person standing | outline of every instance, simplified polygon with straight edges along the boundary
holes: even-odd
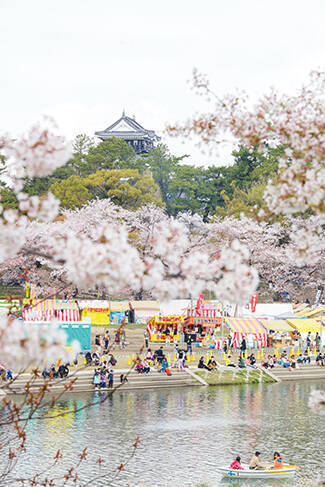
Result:
[[[192,334],[190,333],[188,333],[186,340],[187,346],[186,353],[190,352],[191,355],[192,353]]]
[[[178,368],[181,372],[184,368],[184,364],[183,359],[184,361],[184,355],[185,355],[183,350],[179,349],[181,350],[178,350],[178,360],[177,365],[178,363]]]
[[[321,338],[318,332],[317,332],[315,337],[315,341],[316,351],[319,352],[320,350],[320,344]]]
[[[170,345],[170,331],[168,325],[165,331],[166,341],[166,345]]]
[[[107,330],[104,337],[104,348],[106,352],[108,351],[110,338],[109,333]]]
[[[145,329],[144,334],[144,340],[146,349],[150,348],[149,347],[149,334],[147,330],[148,329]]]
[[[120,345],[121,339],[120,335],[121,333],[120,328],[118,328],[115,335],[115,342],[119,347]]]
[[[243,337],[240,348],[242,356],[243,355],[244,355],[246,351],[247,348],[246,341],[245,337]]]
[[[113,371],[112,368],[109,372],[108,377],[108,388],[112,389],[113,388],[113,384],[114,378]]]

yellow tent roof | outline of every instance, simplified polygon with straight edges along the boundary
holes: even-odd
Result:
[[[302,318],[298,319],[287,319],[287,322],[291,324],[294,327],[300,332],[305,333],[310,331],[311,332],[319,332],[320,330],[320,323],[315,319],[305,319]]]
[[[324,313],[325,315],[325,307],[321,307],[313,309],[307,308],[297,313],[297,316],[312,317],[316,315],[320,315]]]
[[[285,332],[291,332],[293,331],[293,327],[285,320],[263,320],[263,326],[268,330],[278,331]]]

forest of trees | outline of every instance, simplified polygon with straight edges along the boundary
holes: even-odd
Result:
[[[166,145],[160,144],[148,154],[140,157],[123,140],[112,138],[96,145],[93,139],[84,134],[76,136],[73,157],[62,167],[58,168],[50,177],[27,180],[24,189],[28,196],[45,194],[49,190],[60,200],[63,208],[70,209],[78,208],[91,200],[110,198],[115,204],[131,210],[149,203],[164,207],[169,216],[175,216],[180,212],[188,211],[193,214],[198,213],[208,222],[214,215],[239,217],[241,213],[248,215],[263,207],[263,194],[267,181],[275,175],[278,165],[278,157],[282,152],[280,148],[270,149],[263,154],[240,147],[234,154],[234,164],[230,166],[217,164],[206,168],[188,164],[186,160],[187,156],[177,157],[171,155]],[[17,202],[14,193],[9,187],[2,183],[0,194],[6,207],[16,207]]]

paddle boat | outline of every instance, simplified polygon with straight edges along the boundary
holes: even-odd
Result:
[[[294,465],[283,464],[283,468],[273,468],[271,463],[265,465],[264,470],[250,469],[248,465],[242,464],[244,470],[236,469],[232,469],[226,466],[217,467],[217,471],[223,475],[223,477],[234,478],[238,479],[243,478],[248,479],[257,479],[280,478],[292,478],[295,474],[299,467]]]

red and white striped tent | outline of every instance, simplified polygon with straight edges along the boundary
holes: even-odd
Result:
[[[233,339],[234,347],[239,348],[242,340],[244,336],[251,334],[255,336],[255,339],[259,348],[266,347],[267,343],[267,330],[263,327],[262,322],[257,319],[253,318],[226,318],[226,323],[229,328],[234,332]]]
[[[23,317],[24,321],[49,321],[54,318],[56,318],[60,321],[65,322],[71,322],[80,321],[80,313],[77,305],[74,301],[52,300],[44,300],[30,299],[24,304]]]

